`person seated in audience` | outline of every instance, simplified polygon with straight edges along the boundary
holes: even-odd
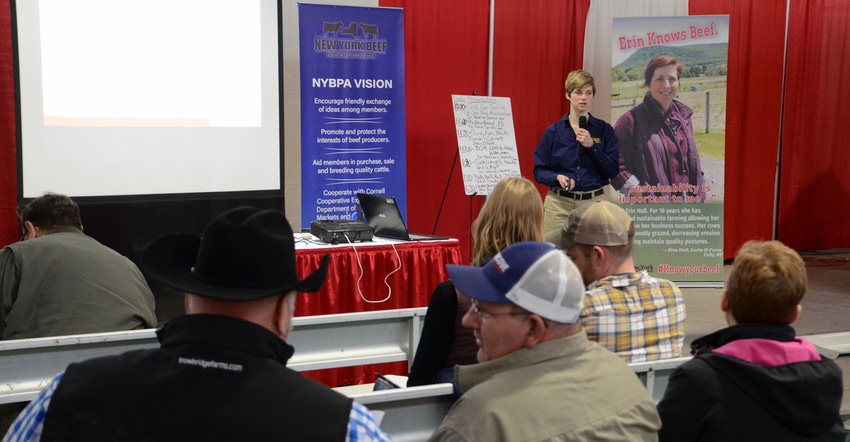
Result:
[[[143,275],[132,261],[84,234],[78,205],[70,198],[64,195],[48,193],[31,201],[20,214],[22,241],[6,246],[0,253],[0,338],[6,340],[157,327],[154,297]]]
[[[154,297],[143,275],[131,260],[84,234],[78,205],[70,198],[62,194],[48,193],[34,199],[19,213],[21,240],[0,250],[0,340],[22,339],[149,328],[157,327]],[[0,433],[4,433],[26,403],[0,404]]]
[[[452,282],[448,280],[437,285],[430,299],[421,336],[408,377],[407,386],[415,386],[454,381],[454,366],[472,364],[476,362],[477,347],[471,330],[463,327],[462,319],[471,306],[470,299],[464,295],[458,295]],[[473,224],[473,242],[472,265],[482,265],[501,249],[516,242],[527,241],[543,241],[543,203],[535,186],[530,180],[520,177],[507,177],[500,180],[495,186],[482,207],[477,219]],[[456,388],[456,396],[461,393]]]
[[[463,324],[473,330],[479,349],[477,354],[478,364],[456,367],[456,380],[464,393],[454,404],[430,441],[610,440],[655,441],[661,423],[652,398],[633,371],[616,355],[588,339],[580,323],[585,288],[578,269],[558,247],[546,242],[518,242],[504,249],[482,267],[447,265],[448,273],[458,291],[472,298],[472,307],[463,318]]]
[[[559,244],[580,269],[587,290],[581,321],[589,337],[620,356],[627,362],[636,362],[681,357],[684,340],[685,304],[680,289],[670,281],[650,276],[645,270],[636,273],[632,255],[635,229],[633,220],[621,207],[608,201],[593,201],[572,212],[562,230],[547,235],[547,240]]]
[[[57,376],[21,414],[10,429],[9,440],[103,440],[126,441],[191,440],[283,440],[300,441],[389,440],[366,407],[286,367],[295,349],[286,342],[292,326],[297,291],[316,292],[324,285],[330,256],[325,257],[319,269],[303,280],[297,277],[293,233],[282,212],[245,207],[225,211],[209,224],[201,237],[176,233],[156,240],[144,251],[142,266],[152,279],[185,292],[186,315],[171,319],[156,333],[162,346],[158,349],[132,351],[120,355],[97,358],[69,365],[65,372]]]
[[[660,441],[844,441],[847,436],[839,413],[843,391],[842,369],[832,360],[821,357],[813,344],[796,336],[791,325],[798,319],[802,309],[800,303],[807,289],[806,265],[796,252],[778,241],[749,241],[742,246],[735,257],[721,303],[729,327],[695,340],[690,346],[695,357],[674,370],[658,408],[663,424],[660,434]]]

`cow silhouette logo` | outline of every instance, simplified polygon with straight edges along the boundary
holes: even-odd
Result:
[[[359,25],[360,29],[362,29],[364,33],[364,38],[368,39],[371,34],[375,40],[378,38],[378,26],[376,25],[365,24],[361,22]]]
[[[333,23],[329,22],[324,22],[323,27],[323,36],[328,36],[328,34],[333,34],[334,38],[338,35],[338,31],[342,28],[344,22],[338,22]]]
[[[322,35],[315,35],[313,46],[315,51],[326,53],[328,57],[337,58],[364,59],[374,59],[381,54],[386,54],[388,46],[387,40],[379,38],[379,25],[355,21],[347,22],[330,20],[322,22]]]

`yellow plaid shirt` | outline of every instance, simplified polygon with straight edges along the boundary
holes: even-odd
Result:
[[[627,362],[637,362],[681,357],[684,338],[685,307],[681,292],[677,286],[668,280],[655,278],[644,271],[637,273],[614,275],[603,278],[589,285],[585,297],[581,320],[589,339],[598,343],[616,353]]]

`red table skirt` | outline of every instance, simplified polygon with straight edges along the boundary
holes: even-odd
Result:
[[[448,278],[444,265],[462,263],[459,241],[450,241],[397,243],[389,244],[334,247],[297,249],[296,253],[299,276],[303,279],[317,268],[325,254],[330,253],[331,259],[327,280],[319,293],[298,293],[296,316],[306,316],[421,307],[427,307],[430,295],[436,285]],[[361,384],[375,382],[375,373],[408,375],[407,362],[398,362],[302,372],[306,375],[330,387]]]

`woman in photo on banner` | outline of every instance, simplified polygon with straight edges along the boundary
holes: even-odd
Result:
[[[642,102],[624,114],[616,121],[614,128],[620,147],[620,167],[618,176],[613,181],[614,188],[620,188],[622,194],[636,196],[656,196],[664,200],[658,202],[705,201],[705,182],[693,134],[692,109],[676,99],[684,69],[676,56],[660,55],[650,60],[644,71],[644,83],[640,86],[649,89]]]

